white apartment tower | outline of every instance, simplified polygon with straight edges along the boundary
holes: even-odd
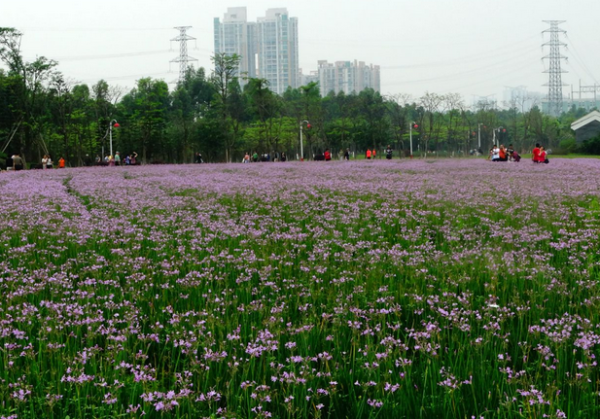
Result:
[[[256,62],[256,23],[247,22],[247,12],[245,7],[239,7],[235,8],[228,8],[221,23],[218,17],[214,19],[214,48],[215,54],[224,53],[228,55],[238,54],[241,58],[238,76],[257,77]],[[244,84],[243,78],[239,83]]]
[[[380,66],[372,65],[367,65],[363,62],[340,61],[333,63],[328,63],[326,60],[318,61],[318,77],[321,95],[325,96],[332,91],[337,94],[342,91],[347,94],[356,93],[368,88],[380,92]]]
[[[300,82],[298,51],[298,18],[290,18],[286,8],[268,9],[265,17],[258,18],[257,36],[258,46],[258,76],[267,80],[272,91],[281,94],[290,86],[294,88],[298,87]]]
[[[286,8],[269,9],[264,17],[259,17],[257,22],[247,22],[246,7],[238,8],[228,8],[222,23],[218,18],[214,18],[215,53],[237,54],[242,57],[240,64],[240,73],[245,73],[250,77],[259,77],[267,80],[272,91],[281,94],[290,86],[294,88],[300,86],[301,78],[299,69],[298,48],[298,18],[290,18]]]

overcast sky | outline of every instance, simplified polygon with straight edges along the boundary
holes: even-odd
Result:
[[[477,96],[503,101],[504,86],[526,86],[531,91],[546,93],[548,75],[541,72],[548,66],[541,59],[548,49],[542,50],[541,44],[549,40],[549,34],[543,37],[541,32],[548,27],[542,20],[567,20],[560,26],[568,32],[562,39],[569,46],[563,53],[569,57],[569,63],[563,63],[564,95],[570,94],[572,83],[576,89],[580,78],[585,86],[600,82],[600,55],[599,0],[410,0],[101,0],[0,0],[0,27],[13,27],[23,32],[22,51],[27,60],[41,55],[60,61],[59,69],[72,81],[91,84],[102,78],[129,91],[139,78],[148,76],[172,82],[178,78],[178,66],[168,62],[178,56],[178,44],[169,41],[178,35],[173,26],[192,26],[188,33],[198,39],[188,43],[189,54],[199,60],[195,65],[210,68],[210,57],[214,50],[213,17],[222,17],[228,7],[247,6],[249,21],[263,15],[268,8],[287,7],[290,16],[299,18],[299,45],[300,65],[304,73],[316,70],[318,60],[339,61],[356,60],[381,65],[381,94],[409,93],[416,99],[426,92],[462,94],[468,105]]]

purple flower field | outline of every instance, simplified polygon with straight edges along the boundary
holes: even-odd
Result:
[[[589,418],[600,415],[600,201],[600,159],[555,159],[549,165],[462,160],[326,162],[118,167],[0,173],[0,418],[120,417],[231,418]]]

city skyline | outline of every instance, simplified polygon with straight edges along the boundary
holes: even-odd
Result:
[[[544,72],[542,43],[547,42],[540,33],[547,28],[542,19],[562,18],[568,35],[564,40],[570,47],[563,52],[570,58],[564,69],[570,72],[563,76],[565,98],[570,92],[570,85],[593,85],[599,78],[600,58],[591,47],[595,38],[594,11],[600,11],[600,5],[595,2],[583,0],[574,8],[565,7],[563,2],[552,0],[544,3],[509,0],[500,4],[492,1],[458,0],[451,1],[429,0],[417,4],[391,3],[376,0],[367,4],[336,1],[327,2],[290,0],[286,1],[249,1],[242,5],[248,9],[248,21],[256,20],[269,8],[285,7],[299,22],[299,66],[305,74],[317,70],[319,59],[334,62],[356,59],[381,66],[381,94],[388,95],[407,93],[415,99],[427,92],[461,94],[468,104],[475,97],[490,97],[501,103],[504,86],[527,86],[528,91],[546,94],[547,77]],[[197,65],[210,70],[210,57],[214,51],[213,19],[235,4],[223,1],[202,2],[183,0],[171,6],[155,0],[122,2],[107,0],[100,14],[94,0],[83,4],[69,0],[63,0],[51,6],[38,0],[30,0],[27,5],[10,0],[5,3],[0,25],[14,27],[23,32],[22,52],[27,60],[43,55],[60,62],[59,69],[69,79],[88,84],[104,79],[128,91],[140,77],[153,77],[172,82],[177,79],[178,66],[168,64],[178,46],[169,51],[169,40],[176,36],[175,26],[190,25],[189,34],[198,40],[189,44],[190,55],[199,59]]]

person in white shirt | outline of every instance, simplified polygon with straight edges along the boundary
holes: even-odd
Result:
[[[492,157],[492,161],[500,161],[500,150],[495,144],[491,152]]]

